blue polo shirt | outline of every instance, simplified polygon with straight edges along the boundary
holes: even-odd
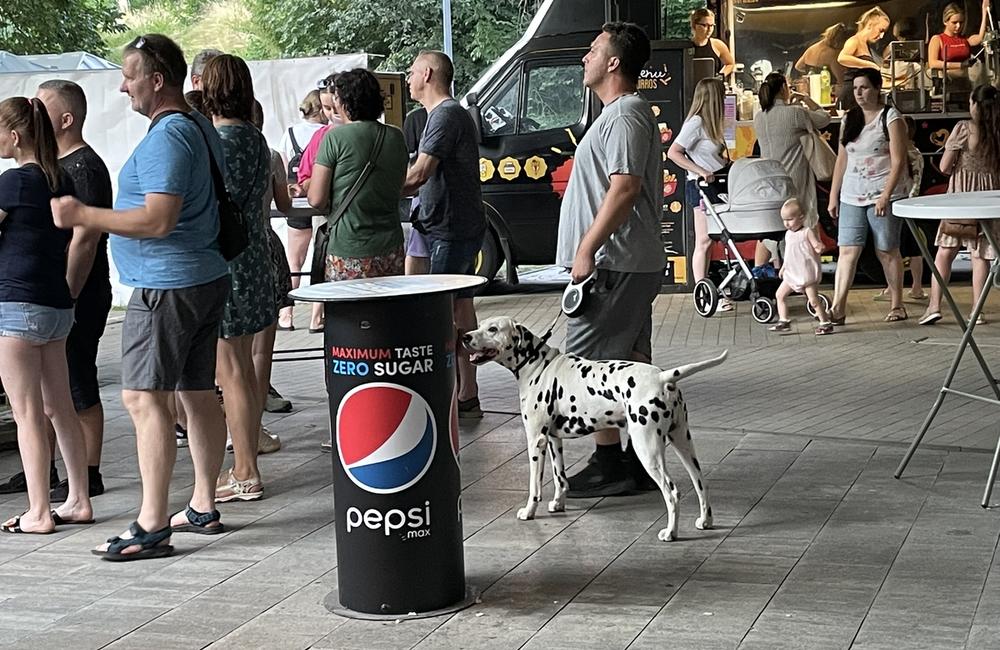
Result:
[[[120,171],[115,210],[127,210],[145,206],[145,194],[160,193],[183,197],[178,223],[166,237],[138,239],[112,235],[110,239],[112,254],[122,283],[129,286],[156,289],[177,289],[205,284],[228,274],[229,270],[217,244],[219,221],[217,201],[214,194],[206,137],[211,144],[215,158],[225,171],[224,151],[215,128],[205,117],[196,112],[191,112],[198,124],[182,115],[169,115],[157,121],[135,149]]]

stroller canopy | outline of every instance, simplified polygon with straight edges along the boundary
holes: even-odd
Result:
[[[756,158],[743,158],[733,162],[728,175],[728,195],[724,211],[773,210],[777,212],[786,200],[795,197],[796,191],[793,182],[780,162],[775,160]]]

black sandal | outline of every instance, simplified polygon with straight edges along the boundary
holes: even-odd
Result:
[[[56,526],[69,525],[85,525],[94,524],[95,520],[92,518],[88,520],[70,520],[62,518],[55,510],[51,510],[51,515]]]
[[[52,534],[56,531],[26,531],[21,528],[20,524],[21,518],[24,513],[21,515],[15,516],[11,525],[9,526],[5,524],[0,525],[0,532],[11,534],[26,534],[45,535]]]
[[[123,539],[119,536],[108,538],[109,546],[106,551],[92,550],[92,554],[99,556],[104,560],[118,562],[158,558],[170,556],[174,551],[174,546],[162,543],[169,540],[173,530],[169,525],[162,529],[151,532],[146,531],[135,521],[130,524],[129,528],[132,538]],[[126,554],[121,552],[132,546],[140,546],[142,550]]]
[[[225,527],[221,522],[221,514],[217,509],[207,513],[201,513],[188,506],[185,513],[188,523],[172,527],[172,531],[176,533],[185,532],[207,535],[215,535],[225,532]],[[208,526],[214,522],[220,522],[217,526]]]

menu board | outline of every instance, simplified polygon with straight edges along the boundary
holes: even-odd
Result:
[[[650,60],[641,73],[638,87],[640,92],[650,103],[659,129],[664,167],[661,236],[666,263],[664,291],[687,291],[693,286],[689,271],[688,255],[693,239],[690,233],[692,220],[691,212],[685,201],[685,185],[686,173],[667,158],[667,151],[685,119],[690,96],[691,62],[693,51],[689,41],[659,41],[654,43]]]

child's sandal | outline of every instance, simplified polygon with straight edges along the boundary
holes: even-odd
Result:
[[[769,331],[776,332],[789,332],[791,329],[791,321],[783,320],[779,320],[774,326],[769,327]]]

